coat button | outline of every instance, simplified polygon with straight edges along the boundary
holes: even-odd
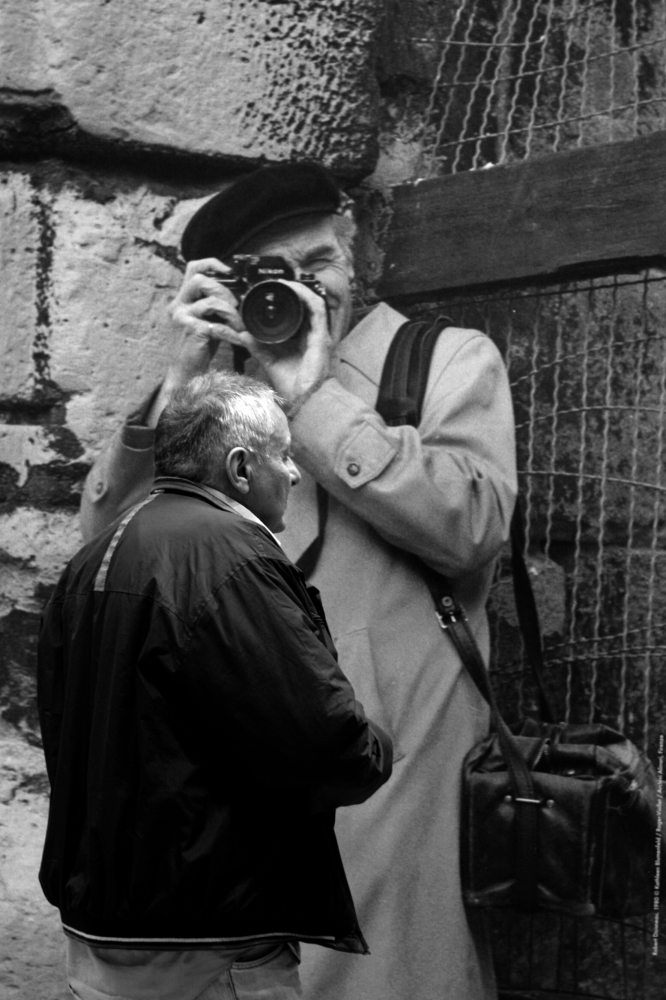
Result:
[[[360,472],[360,466],[356,463],[353,462],[348,464],[347,471],[348,475],[353,477],[357,476]]]

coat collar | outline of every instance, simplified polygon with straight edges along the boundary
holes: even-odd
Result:
[[[185,478],[175,477],[157,477],[151,490],[152,494],[167,492],[199,497],[218,509],[228,511],[233,509],[224,496],[217,491],[209,491],[201,485]]]
[[[195,496],[208,502],[219,509],[233,512],[259,525],[268,532],[279,546],[280,542],[270,529],[255,515],[246,507],[214,488],[179,477],[157,477],[150,493],[154,494],[164,492]]]
[[[347,364],[356,369],[377,386],[379,386],[384,362],[390,345],[397,330],[406,321],[406,317],[385,303],[380,303],[352,329],[348,335],[341,341],[336,350],[335,355],[337,366]]]

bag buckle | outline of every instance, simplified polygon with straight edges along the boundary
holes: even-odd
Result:
[[[464,613],[459,605],[457,605],[453,598],[449,595],[445,595],[440,599],[439,603],[443,610],[443,614],[436,610],[437,617],[443,630],[447,630],[450,623],[456,623],[459,619],[466,620]]]

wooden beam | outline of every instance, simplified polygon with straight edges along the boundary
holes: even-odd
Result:
[[[629,141],[570,151],[516,164],[440,177],[393,188],[393,209],[383,273],[378,290],[382,297],[421,295],[465,286],[530,279],[574,270],[585,265],[639,258],[666,258],[666,131]]]

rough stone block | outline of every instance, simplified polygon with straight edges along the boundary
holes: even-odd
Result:
[[[1,57],[4,69],[0,82],[5,98],[4,129],[23,133],[24,142],[35,144],[32,130],[37,119],[49,130],[48,108],[65,111],[61,126],[116,143],[175,149],[199,155],[249,159],[318,158],[341,172],[369,172],[374,164],[377,96],[372,70],[374,33],[381,10],[378,0],[314,0],[268,3],[263,0],[232,0],[215,4],[202,0],[105,0],[47,0],[27,6],[19,0],[8,0],[0,14]],[[27,117],[21,117],[22,99]]]
[[[10,723],[31,739],[38,740],[38,726],[36,708],[36,649],[40,615],[44,604],[66,563],[82,543],[78,525],[78,513],[50,512],[20,506],[11,513],[0,517],[0,719]]]
[[[56,581],[66,562],[82,544],[76,514],[60,512],[50,513],[29,508],[19,508],[10,514],[0,517],[0,566],[3,594],[0,598],[0,614],[9,610],[4,603],[5,597],[10,606],[36,613],[40,612],[43,604],[43,590],[35,600],[37,584],[42,588],[50,588]]]
[[[69,995],[66,984],[64,942],[58,911],[47,902],[38,883],[38,874],[46,826],[48,781],[45,773],[43,756],[40,750],[6,734],[0,728],[0,865],[2,872],[0,883],[0,924],[3,930],[0,940],[0,995],[22,1000],[64,1000]]]
[[[0,177],[0,267],[3,275],[0,284],[0,355],[2,359],[2,377],[0,381],[0,394],[3,398],[24,397],[30,394],[33,383],[33,348],[36,322],[35,291],[35,279],[38,233],[38,227],[32,202],[33,193],[28,176],[12,174]]]
[[[0,408],[7,422],[0,433],[0,464],[7,487],[30,486],[30,469],[39,464],[85,462],[115,428],[119,416],[133,407],[152,389],[163,373],[172,345],[167,324],[167,305],[182,277],[174,263],[181,230],[200,199],[178,199],[172,190],[154,190],[143,184],[88,175],[51,164],[45,168],[7,172],[0,190],[15,222],[0,232],[0,253],[11,269],[0,319],[0,347],[4,347]],[[43,507],[44,501],[16,495],[13,500]]]

